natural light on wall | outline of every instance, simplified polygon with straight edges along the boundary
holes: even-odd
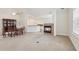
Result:
[[[75,9],[73,9],[73,32],[74,32],[78,34],[79,34],[79,9],[77,8]]]

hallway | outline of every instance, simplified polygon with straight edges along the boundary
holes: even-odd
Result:
[[[12,37],[8,37],[4,38],[2,36],[0,39],[0,50],[3,51],[75,51],[75,49],[71,42],[69,38],[65,36],[59,36],[53,37],[53,35],[52,34],[40,33],[27,33],[22,36],[18,36],[10,38]]]

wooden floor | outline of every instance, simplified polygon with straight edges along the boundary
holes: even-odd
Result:
[[[5,37],[7,38],[0,37],[0,51],[75,51],[75,49],[69,38],[65,36],[57,36],[55,37],[51,34],[37,33],[27,33],[25,34],[20,36],[14,37],[10,38],[12,37]]]

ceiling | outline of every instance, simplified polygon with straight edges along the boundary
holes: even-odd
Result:
[[[28,14],[35,16],[40,16],[49,14],[55,12],[55,9],[53,8],[27,8],[25,9]]]
[[[40,16],[52,13],[55,11],[55,8],[0,8],[0,13],[7,13],[11,12],[9,13],[14,12],[24,12],[22,13],[30,15],[35,16]]]

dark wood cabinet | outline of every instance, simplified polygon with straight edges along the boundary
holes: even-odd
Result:
[[[3,36],[6,36],[7,35],[12,37],[13,36],[15,31],[16,31],[16,20],[12,19],[2,19],[3,21],[3,33],[2,31]]]
[[[17,28],[16,25],[16,20],[14,19],[2,19],[3,21],[3,32],[2,33],[3,37],[9,36],[12,37],[16,35],[16,36],[19,35],[23,34],[24,32],[25,27],[24,26],[20,28]]]

